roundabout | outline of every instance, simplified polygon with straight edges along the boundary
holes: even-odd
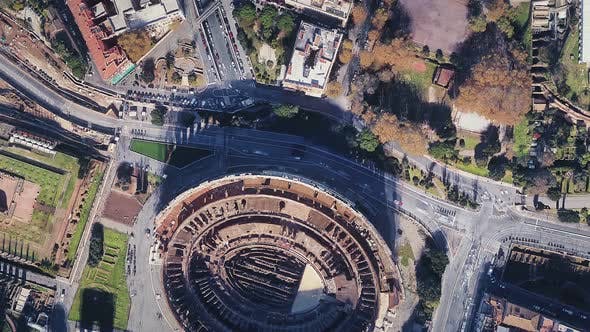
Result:
[[[162,259],[162,281],[168,306],[181,326],[186,330],[243,331],[362,331],[382,326],[384,318],[400,301],[399,278],[390,249],[368,219],[344,200],[306,181],[267,175],[232,175],[203,183],[178,195],[156,218],[156,234]]]

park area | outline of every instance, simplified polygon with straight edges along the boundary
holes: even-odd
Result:
[[[588,71],[585,64],[580,64],[578,59],[579,55],[578,45],[579,35],[579,29],[574,25],[568,36],[562,49],[557,68],[553,76],[553,80],[557,88],[558,92],[579,106],[585,109],[590,105],[590,86],[588,83]]]
[[[113,329],[126,330],[130,306],[130,298],[125,275],[125,263],[127,248],[127,235],[115,231],[104,227],[104,237],[103,244],[104,252],[96,267],[85,266],[78,290],[75,296],[69,316],[70,320],[79,322],[83,328],[90,328],[94,325],[98,325],[100,331],[109,331]]]
[[[102,171],[98,171],[92,178],[82,202],[78,208],[79,209],[76,214],[79,218],[78,222],[74,226],[74,230],[67,248],[67,257],[70,261],[74,261],[76,257],[78,247],[85,229],[87,221],[88,221],[93,204],[101,184],[104,174]]]
[[[0,155],[0,171],[10,175],[17,181],[23,181],[22,191],[18,195],[13,187],[10,197],[14,197],[15,208],[14,214],[0,224],[0,232],[18,241],[22,241],[34,251],[39,258],[48,257],[55,241],[59,241],[58,236],[59,224],[63,221],[78,178],[79,165],[77,158],[59,152],[53,157],[39,155],[24,149],[13,147],[2,148],[6,154]],[[11,184],[7,179],[6,185]]]
[[[130,150],[137,153],[178,168],[182,168],[196,161],[211,155],[213,151],[195,148],[162,143],[152,141],[133,139],[130,146]]]

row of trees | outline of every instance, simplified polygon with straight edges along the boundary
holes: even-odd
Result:
[[[416,269],[417,285],[417,290],[419,298],[419,302],[417,310],[417,319],[423,322],[430,320],[440,301],[442,284],[442,277],[449,262],[448,256],[441,250],[431,248],[424,251],[420,259]]]
[[[295,21],[293,16],[288,11],[280,15],[275,7],[269,5],[264,7],[259,14],[252,3],[248,2],[243,5],[235,9],[234,14],[241,28],[249,28],[260,33],[264,40],[268,42],[272,39],[277,38],[277,34],[287,35],[293,31],[295,27]]]

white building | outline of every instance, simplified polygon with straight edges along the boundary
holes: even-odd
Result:
[[[309,23],[302,21],[298,31],[291,60],[288,65],[286,74],[283,83],[283,87],[304,92],[308,95],[312,96],[321,97],[323,93],[343,35],[335,29],[331,30],[324,29]]]
[[[143,29],[150,30],[165,26],[175,21],[183,20],[184,16],[179,7],[177,0],[162,0],[158,3],[152,4],[148,1],[139,1],[137,9],[130,0],[114,0],[114,6],[117,13],[108,17],[108,22],[111,29],[114,34],[119,34],[128,30]],[[100,12],[100,8],[94,9],[93,7],[93,11]],[[103,5],[101,2],[94,7]]]
[[[345,26],[349,15],[353,6],[353,2],[346,0],[285,0],[285,4],[301,11],[309,10],[338,19],[341,22],[342,26]]]

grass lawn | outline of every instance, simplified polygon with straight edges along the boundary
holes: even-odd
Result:
[[[514,152],[517,157],[520,158],[526,157],[529,153],[530,145],[532,141],[532,131],[529,127],[529,122],[525,117],[519,123],[514,126]]]
[[[60,152],[57,152],[54,157],[50,157],[42,155],[23,149],[16,147],[6,147],[5,150],[17,154],[24,156],[30,159],[38,161],[51,166],[59,168],[68,172],[67,179],[67,187],[61,199],[60,207],[66,209],[73,192],[80,168],[79,162],[77,158]]]
[[[515,19],[514,23],[516,26],[516,33],[519,38],[529,52],[529,54],[531,49],[532,43],[532,35],[531,28],[529,23],[530,11],[530,2],[527,1],[519,4],[516,8],[515,15]]]
[[[464,165],[463,163],[459,162],[454,164],[455,167],[459,169],[479,176],[486,177],[488,176],[489,172],[487,168],[481,168],[476,165],[472,162],[472,163],[468,165]]]
[[[578,46],[579,32],[576,26],[574,27],[569,34],[561,52],[560,61],[565,70],[565,80],[568,87],[571,89],[564,95],[569,99],[579,104],[585,108],[590,104],[590,96],[584,96],[584,91],[589,89],[586,65],[578,63]]]
[[[113,308],[112,317],[107,317],[113,320],[113,327],[124,331],[127,327],[130,304],[130,298],[128,288],[126,282],[125,267],[125,263],[127,248],[127,235],[104,227],[104,244],[105,252],[112,254],[116,252],[115,256],[109,256],[105,254],[98,267],[94,267],[86,266],[85,268],[69,314],[69,319],[75,321],[80,321],[84,315],[81,308],[87,308],[91,310],[99,310],[100,303],[85,304],[83,300],[83,295],[85,291],[94,290],[110,296],[113,300]],[[115,263],[108,263],[109,260]]]
[[[40,186],[40,191],[37,197],[38,202],[47,206],[56,207],[63,187],[64,176],[60,174],[17,160],[3,155],[0,158],[0,170],[4,170],[23,177],[28,181],[36,183]]]
[[[80,242],[94,202],[97,193],[104,174],[101,172],[93,176],[92,182],[89,187],[87,195],[80,212],[80,217],[78,223],[76,224],[76,228],[71,240],[68,246],[68,260],[74,261],[76,256],[78,247]]]
[[[166,163],[179,168],[182,168],[195,161],[203,158],[212,154],[212,152],[208,150],[182,146],[176,146],[168,144],[150,141],[138,140],[131,140],[131,150],[138,153],[159,161]]]
[[[430,62],[425,61],[426,66],[426,70],[424,72],[420,72],[412,71],[402,72],[401,75],[404,80],[413,84],[422,92],[423,96],[427,96],[428,92],[428,89],[432,83],[432,81],[436,67],[436,65]]]
[[[402,246],[398,247],[397,253],[399,258],[402,265],[406,267],[409,265],[409,261],[415,259],[411,246],[408,242],[405,242]]]
[[[130,146],[131,151],[133,151],[151,158],[162,162],[166,162],[167,152],[167,144],[149,141],[133,139]]]
[[[513,184],[513,174],[511,170],[506,170],[506,172],[504,176],[501,180],[501,181],[506,183]]]
[[[481,138],[477,135],[469,134],[465,134],[458,137],[464,140],[465,144],[464,148],[460,149],[467,150],[474,150],[477,144],[481,143]]]

